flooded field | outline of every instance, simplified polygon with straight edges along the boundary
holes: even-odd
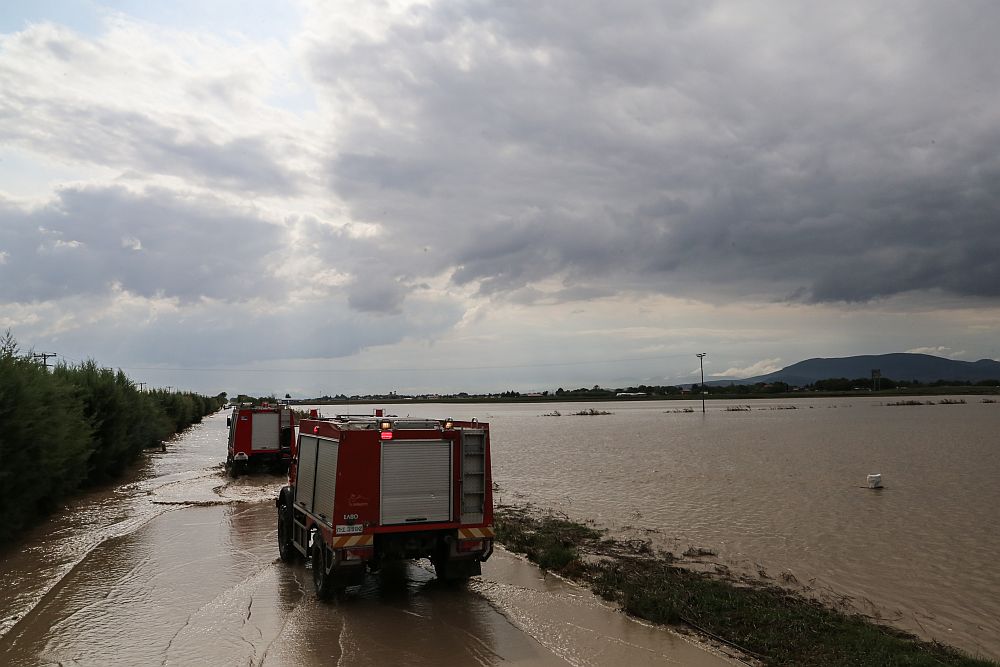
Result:
[[[885,400],[865,398],[709,402],[704,416],[699,402],[658,402],[427,406],[393,405],[402,415],[447,411],[455,418],[477,417],[490,420],[494,445],[494,478],[503,487],[497,502],[532,502],[646,540],[680,555],[693,546],[715,551],[718,557],[694,559],[715,562],[844,603],[915,633],[989,657],[1000,658],[1000,529],[1000,404],[984,404],[976,397],[966,397],[966,403],[910,406],[888,406]],[[885,489],[874,491],[864,488],[867,473],[882,473]],[[591,408],[613,412],[609,415],[575,416],[571,413]]]
[[[225,416],[219,413],[169,444],[167,454],[153,453],[128,482],[75,500],[25,538],[23,545],[4,554],[0,578],[0,665],[210,664],[217,665],[441,665],[486,665],[504,663],[523,665],[724,665],[733,663],[671,631],[634,622],[582,589],[541,573],[535,567],[500,550],[484,567],[484,576],[465,587],[440,585],[427,562],[409,562],[387,570],[338,603],[320,603],[312,592],[311,572],[303,564],[285,565],[277,559],[273,498],[283,479],[267,475],[228,480],[217,466],[225,451]]]
[[[716,555],[688,557],[690,563],[720,564],[845,604],[914,632],[986,656],[1000,658],[1000,530],[999,404],[983,404],[973,397],[964,405],[893,406],[864,398],[711,403],[705,416],[695,403],[658,402],[490,405],[386,405],[397,415],[473,418],[491,421],[497,502],[531,502],[682,554],[695,546]],[[225,449],[225,416],[219,413],[153,455],[124,483],[77,499],[5,555],[0,575],[0,664],[195,664],[442,664],[719,664],[721,659],[667,631],[632,622],[576,587],[562,583],[501,551],[485,566],[483,579],[458,590],[437,585],[428,563],[411,563],[367,584],[343,603],[323,604],[313,599],[309,570],[276,561],[273,497],[283,480],[272,476],[228,480],[218,467]],[[882,472],[885,488],[876,492],[862,487],[869,472]],[[591,407],[613,414],[574,416]]]

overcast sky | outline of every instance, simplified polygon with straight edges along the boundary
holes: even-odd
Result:
[[[698,352],[706,352],[705,378],[750,377],[808,358],[915,351],[968,360],[1000,355],[1000,4],[993,2],[580,2],[253,2],[32,1],[0,6],[0,330],[9,328],[22,345],[73,362],[91,358],[154,386],[300,396],[378,391],[532,390],[696,381]]]

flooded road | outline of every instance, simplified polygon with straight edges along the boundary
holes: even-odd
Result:
[[[505,663],[524,665],[725,665],[730,663],[670,631],[635,622],[578,587],[542,573],[533,566],[501,550],[484,566],[484,576],[460,588],[438,583],[428,562],[409,562],[387,570],[337,603],[321,603],[313,595],[311,573],[304,564],[286,565],[277,559],[273,497],[283,480],[269,476],[227,480],[215,464],[225,453],[225,416],[220,413],[169,444],[167,454],[153,454],[128,483],[75,500],[26,539],[23,547],[5,554],[0,576],[0,604],[4,624],[0,631],[0,665],[204,664],[275,665],[441,665],[487,665]]]
[[[709,402],[706,416],[694,402],[644,402],[577,404],[399,405],[385,407],[399,415],[485,419],[491,422],[497,502],[533,502],[680,555],[694,546],[718,555],[686,558],[690,565],[723,566],[832,600],[917,634],[987,657],[1000,658],[1000,530],[1000,440],[1000,407],[968,396],[967,403],[895,407],[867,398],[750,402]],[[714,658],[663,630],[644,627],[501,551],[485,565],[483,578],[461,591],[439,588],[426,564],[411,564],[394,579],[373,578],[346,602],[323,606],[312,599],[308,569],[277,563],[272,500],[283,479],[276,477],[227,479],[218,466],[225,448],[225,415],[216,415],[152,455],[125,484],[76,499],[6,555],[0,573],[0,664],[95,663],[91,656],[129,656],[128,662],[185,664],[198,655],[245,664],[367,664],[371,660],[427,665],[457,655],[455,664],[663,664],[697,664]],[[885,488],[876,492],[862,487],[869,472],[882,472]],[[590,406],[614,414],[572,417]]]

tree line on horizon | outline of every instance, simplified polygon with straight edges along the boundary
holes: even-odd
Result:
[[[343,393],[325,395],[309,398],[293,399],[286,393],[284,398],[295,404],[337,401],[371,401],[376,400],[397,401],[413,399],[427,400],[468,399],[514,400],[523,399],[541,400],[564,399],[602,399],[615,398],[622,394],[651,397],[676,397],[688,394],[699,394],[703,389],[714,395],[760,395],[779,394],[797,391],[835,392],[870,391],[874,387],[871,377],[851,378],[826,378],[801,386],[781,381],[761,382],[750,384],[740,384],[733,382],[726,384],[657,385],[644,385],[614,388],[607,388],[596,385],[567,390],[561,387],[554,391],[522,392],[514,390],[480,393],[464,392],[424,394],[401,394],[394,392],[347,395]],[[946,387],[969,387],[1000,388],[1000,379],[969,381],[940,379],[929,383],[916,380],[896,380],[882,376],[878,381],[878,390],[919,389],[932,389]],[[241,394],[233,403],[245,402],[255,404],[281,402],[275,395],[257,397]]]
[[[21,355],[15,340],[9,332],[0,338],[0,546],[6,543],[35,520],[57,508],[61,501],[81,489],[118,478],[144,449],[159,446],[164,440],[219,409],[225,401],[224,395],[210,397],[188,392],[142,391],[123,372],[99,367],[92,359],[76,365],[57,364],[51,371],[27,355]]]

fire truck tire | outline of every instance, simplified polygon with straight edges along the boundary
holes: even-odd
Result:
[[[277,534],[279,554],[282,561],[286,563],[291,563],[296,561],[300,554],[293,544],[292,536],[293,526],[293,521],[291,509],[287,504],[287,496],[282,493],[278,507],[277,524]]]
[[[330,573],[326,570],[325,560],[326,548],[321,537],[317,534],[313,546],[311,556],[311,561],[314,585],[317,597],[322,600],[328,600],[332,598],[336,595],[341,595],[344,590],[344,586],[336,586]]]

